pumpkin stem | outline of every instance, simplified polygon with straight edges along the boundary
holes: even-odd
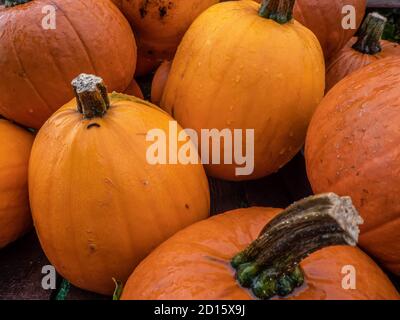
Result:
[[[265,226],[258,238],[243,251],[235,256],[230,263],[236,270],[236,277],[241,286],[251,289],[255,296],[261,299],[269,299],[276,295],[286,296],[304,283],[304,276],[299,264],[304,259],[312,253],[325,247],[337,245],[346,245],[355,246],[358,240],[359,232],[359,225],[364,222],[354,207],[349,197],[340,197],[332,193],[309,197],[293,204],[272,220]]]
[[[383,51],[380,43],[385,27],[387,20],[385,17],[375,12],[369,14],[366,18],[361,27],[358,33],[358,39],[352,48],[364,54],[368,54],[373,55]]]
[[[85,74],[81,74],[76,78],[71,83],[74,90],[77,101],[77,110],[84,115],[85,118],[90,119],[96,117],[102,117],[110,107],[110,103],[106,88],[102,79],[99,77],[92,75]]]
[[[263,0],[260,7],[259,11],[259,15],[264,18],[271,19],[281,24],[284,24],[292,20],[293,16],[293,11],[295,0]]]
[[[1,5],[5,5],[5,7],[12,7],[20,4],[24,4],[29,2],[32,0],[0,0],[0,3]]]

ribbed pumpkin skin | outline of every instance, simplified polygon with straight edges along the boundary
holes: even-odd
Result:
[[[147,257],[136,269],[125,286],[122,297],[123,300],[133,299],[200,300],[243,300],[254,299],[249,291],[239,286],[234,277],[234,271],[230,264],[230,259],[257,238],[264,225],[278,213],[280,209],[256,208],[249,208],[232,211],[195,224],[178,233],[160,246]],[[308,299],[316,300],[349,299],[399,299],[399,295],[387,277],[372,260],[358,248],[337,246],[324,249],[313,254],[301,263],[306,277],[305,284],[287,298],[299,300]],[[343,275],[341,271],[344,265],[353,265],[357,271],[357,290],[342,290]]]
[[[255,170],[251,176],[236,176],[235,172],[236,164],[228,165],[207,165],[206,169],[211,176],[228,180],[240,180],[260,178],[276,171],[290,160],[303,145],[308,124],[316,107],[323,97],[325,69],[322,52],[319,44],[313,33],[295,21],[282,25],[258,15],[259,4],[252,1],[232,1],[218,4],[208,9],[191,26],[180,45],[174,60],[161,103],[162,107],[173,115],[183,127],[194,129],[199,133],[201,129],[255,129]]]
[[[158,245],[179,230],[197,221],[207,218],[209,213],[209,194],[207,178],[201,165],[149,165],[146,159],[146,151],[151,142],[145,142],[147,131],[158,127],[168,133],[169,116],[154,106],[136,98],[114,94],[111,98],[111,107],[103,118],[83,120],[81,114],[76,111],[76,102],[72,101],[54,114],[40,130],[33,147],[29,170],[29,185],[31,206],[35,225],[41,244],[47,256],[59,273],[78,287],[103,294],[112,294],[114,287],[113,278],[125,281],[139,262]]]
[[[171,69],[172,63],[171,61],[164,61],[159,67],[156,72],[153,79],[152,83],[151,92],[151,100],[154,104],[159,105],[161,101],[162,97],[166,84]]]
[[[341,195],[350,195],[365,222],[361,229],[360,245],[366,250],[380,260],[381,264],[400,275],[400,199],[398,195],[400,191],[400,115],[399,111],[400,105],[400,58],[387,58],[369,65],[347,77],[336,85],[323,100],[311,122],[306,143],[306,155],[308,176],[315,193],[331,191]]]
[[[32,225],[28,195],[28,165],[31,148],[34,138],[32,134],[4,119],[0,119],[0,248],[4,247],[8,244],[14,241],[24,234]]]
[[[158,59],[160,62],[165,59],[169,60],[173,58],[175,52],[184,34],[196,17],[209,7],[219,2],[219,0],[143,0],[121,0],[121,9],[133,27],[138,43],[141,55],[140,60],[151,59],[149,60]]]
[[[35,0],[28,3],[9,8],[0,8],[0,27],[2,31],[0,39],[0,50],[1,54],[0,65],[1,74],[0,81],[0,112],[4,116],[28,127],[39,128],[49,118],[51,114],[74,97],[69,85],[72,79],[82,72],[97,74],[103,78],[110,91],[124,92],[134,74],[136,62],[136,46],[133,34],[127,21],[115,6],[108,0]],[[44,30],[41,23],[45,15],[41,12],[47,4],[56,8],[56,30]]]
[[[326,92],[328,92],[334,85],[347,76],[363,67],[381,59],[394,56],[400,57],[400,46],[399,44],[383,40],[381,41],[382,51],[379,53],[373,55],[365,54],[351,48],[358,39],[354,38],[336,55],[332,59],[332,61],[328,64],[326,76]]]

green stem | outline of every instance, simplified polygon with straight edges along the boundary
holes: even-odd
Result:
[[[84,115],[85,118],[89,119],[97,117],[101,117],[105,115],[110,106],[110,103],[106,88],[101,78],[93,75],[82,74],[75,78],[72,82],[72,86],[74,90],[77,101],[77,110]]]
[[[263,0],[261,6],[259,10],[259,15],[264,18],[271,19],[281,24],[284,24],[292,20],[293,16],[293,11],[295,0]]]
[[[364,21],[358,33],[358,37],[357,41],[352,48],[364,54],[368,54],[373,55],[383,51],[380,43],[385,27],[387,20],[385,17],[375,12],[369,14]]]
[[[236,270],[236,277],[241,286],[252,289],[255,296],[261,299],[268,299],[276,295],[285,296],[293,292],[295,288],[301,286],[304,281],[304,275],[299,265],[301,261],[312,253],[325,247],[337,245],[346,245],[355,246],[358,240],[359,230],[358,226],[364,222],[354,207],[349,197],[340,197],[332,193],[309,197],[290,206],[266,225],[256,240],[232,259],[231,264]]]
[[[113,295],[113,300],[120,300],[121,294],[122,296],[123,288],[124,287],[122,282],[113,278],[112,279],[115,285],[115,289]]]
[[[3,5],[5,5],[5,7],[12,7],[18,5],[27,3],[31,1],[32,0],[0,0],[0,4]]]

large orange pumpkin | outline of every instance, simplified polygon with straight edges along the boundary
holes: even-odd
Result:
[[[32,227],[28,195],[28,165],[31,148],[34,138],[32,134],[4,119],[0,119],[0,249],[17,239]]]
[[[155,247],[181,229],[209,216],[209,194],[207,178],[201,165],[177,165],[150,164],[146,153],[151,143],[146,137],[150,130],[157,129],[169,134],[169,122],[173,120],[157,107],[137,98],[115,93],[108,97],[100,78],[83,74],[73,82],[78,100],[73,100],[55,113],[40,130],[33,146],[29,169],[29,188],[31,205],[35,226],[42,246],[48,258],[60,274],[78,287],[103,294],[112,294],[114,286],[113,278],[124,282],[139,262],[152,251]]]
[[[353,39],[336,55],[332,59],[327,68],[326,79],[326,91],[328,91],[337,83],[348,75],[371,63],[384,58],[392,56],[400,56],[400,45],[396,43],[387,41],[381,39],[387,19],[377,13],[372,13],[368,15],[359,33],[358,37]]]
[[[96,73],[103,77],[110,90],[123,92],[128,85],[134,74],[136,62],[136,45],[132,31],[127,21],[115,6],[108,0],[34,0],[22,1],[27,3],[5,8],[0,6],[0,29],[2,33],[0,40],[0,50],[1,54],[0,65],[1,74],[0,81],[0,114],[28,127],[39,128],[49,117],[52,113],[73,98],[69,85],[70,80],[80,72]]]
[[[215,177],[230,180],[243,180],[263,177],[276,171],[290,160],[302,147],[309,122],[314,111],[323,96],[325,71],[323,55],[318,41],[310,31],[299,23],[291,19],[293,0],[271,0],[267,6],[261,6],[252,1],[235,1],[219,3],[205,11],[192,25],[185,35],[175,57],[161,103],[162,107],[169,112],[186,128],[196,129],[200,138],[202,129],[235,130],[254,129],[255,151],[254,156],[255,168],[251,175],[236,176],[236,170],[240,165],[233,160],[233,164],[212,164],[206,166],[208,173]],[[221,142],[221,160],[225,152],[231,153],[235,150],[226,150]]]
[[[332,56],[345,46],[346,44],[356,32],[362,21],[366,10],[366,0],[296,0],[294,15],[295,19],[314,32],[321,44],[326,61],[330,60]],[[343,28],[342,21],[349,23],[348,16],[349,12],[346,8],[353,8],[351,13],[355,12],[355,27],[349,29]],[[256,0],[261,3],[264,0]]]
[[[120,8],[127,18],[133,27],[138,43],[139,52],[138,65],[139,72],[137,76],[143,75],[156,68],[158,64],[165,59],[170,60],[174,57],[175,52],[184,34],[196,17],[209,7],[219,2],[219,0],[125,0],[121,0]]]
[[[306,146],[307,173],[315,193],[331,191],[341,195],[350,195],[365,221],[361,231],[360,245],[370,253],[379,259],[382,265],[400,275],[400,182],[400,111],[400,58],[387,58],[373,63],[354,73],[337,84],[326,96],[319,107],[310,125]]]
[[[259,298],[263,299],[272,298],[321,300],[342,299],[399,299],[399,295],[387,277],[371,259],[358,248],[338,245],[347,244],[354,245],[354,240],[357,236],[357,225],[359,221],[346,197],[341,199],[332,195],[324,195],[302,201],[288,208],[285,212],[278,215],[280,209],[256,208],[235,210],[209,219],[191,226],[173,236],[154,251],[137,267],[124,288],[122,299],[150,299],[241,300]],[[356,272],[355,289],[350,289],[342,286],[346,273],[350,270],[345,267],[355,268]],[[310,256],[302,261],[299,268],[297,263],[311,252]]]

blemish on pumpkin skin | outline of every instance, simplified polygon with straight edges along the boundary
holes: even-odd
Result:
[[[87,128],[88,130],[94,127],[100,128],[101,126],[97,123],[92,123],[88,125]]]
[[[188,204],[185,204],[185,208],[188,209],[190,208]]]
[[[90,244],[88,245],[90,253],[92,253],[96,252],[97,248],[96,244],[92,243],[88,243]]]

